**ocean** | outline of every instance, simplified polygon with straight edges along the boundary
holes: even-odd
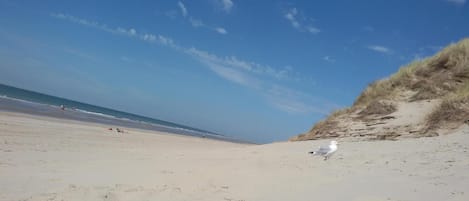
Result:
[[[49,95],[5,85],[0,84],[0,110],[47,116],[96,123],[118,126],[142,129],[159,131],[192,136],[244,143],[248,142],[208,131],[183,125],[157,119],[129,113],[112,109],[89,104]],[[61,110],[61,106],[65,106],[65,110]]]

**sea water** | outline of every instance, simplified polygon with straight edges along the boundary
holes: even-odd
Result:
[[[116,110],[80,102],[36,92],[0,84],[0,110],[47,116],[97,123],[119,126],[159,131],[194,136],[238,142],[243,142],[242,140],[238,140],[230,137],[196,128],[157,119],[129,113]],[[65,110],[60,109],[63,105]]]

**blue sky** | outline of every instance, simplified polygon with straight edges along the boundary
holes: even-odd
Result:
[[[195,127],[261,143],[283,140],[307,130],[334,109],[351,105],[360,92],[372,81],[386,77],[413,60],[431,55],[450,43],[455,42],[469,35],[469,8],[465,0],[392,1],[376,0],[352,1],[248,1],[226,0],[170,1],[26,1],[0,0],[0,82],[19,87]]]

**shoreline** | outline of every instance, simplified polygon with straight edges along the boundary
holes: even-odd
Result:
[[[190,138],[206,140],[210,140],[224,142],[239,144],[250,145],[258,145],[253,143],[247,143],[225,140],[214,138],[204,137],[193,135],[189,135],[176,133],[172,132],[147,129],[135,127],[128,127],[120,125],[108,124],[101,123],[97,122],[76,120],[75,119],[63,118],[45,115],[32,114],[24,112],[11,111],[5,110],[0,109],[0,116],[7,116],[11,117],[32,119],[40,121],[44,121],[54,123],[58,123],[66,125],[71,124],[71,125],[90,126],[103,129],[103,131],[108,131],[118,135],[132,135],[132,132],[136,132],[143,133],[161,135],[176,136],[184,138]],[[120,128],[123,132],[119,134],[116,130],[116,128]],[[109,130],[110,127],[113,130]]]
[[[4,97],[0,97],[0,111],[25,114],[26,115],[33,115],[58,119],[64,119],[76,121],[106,125],[110,127],[123,127],[135,129],[139,129],[151,131],[164,132],[172,134],[203,138],[207,138],[224,141],[248,144],[257,144],[245,140],[237,139],[221,135],[209,133],[205,133],[198,131],[194,131],[182,128],[178,128],[146,122],[142,122],[106,116],[104,115],[98,115],[91,113],[86,113],[73,109],[67,109],[63,110],[59,107],[54,106],[41,103],[37,103],[14,98]]]

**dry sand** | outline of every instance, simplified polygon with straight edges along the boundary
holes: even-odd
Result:
[[[0,112],[0,200],[46,200],[50,201],[119,200],[214,200],[285,201],[289,200],[320,201],[338,200],[357,201],[412,200],[440,201],[453,200],[469,200],[469,127],[462,127],[453,134],[430,138],[408,139],[392,141],[356,142],[352,139],[341,139],[338,152],[328,161],[306,154],[321,144],[327,144],[326,140],[299,142],[286,142],[263,145],[248,145],[124,128],[129,133],[121,134],[106,129],[110,126],[4,112]]]

